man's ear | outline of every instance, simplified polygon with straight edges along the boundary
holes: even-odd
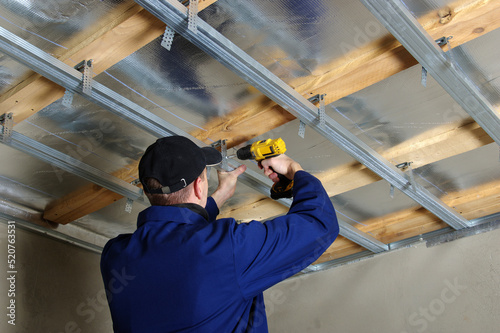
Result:
[[[194,192],[197,199],[202,200],[203,192],[203,188],[202,184],[203,182],[200,176],[199,178],[196,178],[193,185],[194,185]]]

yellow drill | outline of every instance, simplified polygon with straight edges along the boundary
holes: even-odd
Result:
[[[285,142],[280,138],[276,139],[270,139],[258,141],[237,150],[236,156],[241,160],[253,159],[258,162],[262,161],[262,160],[283,154],[286,150]],[[276,200],[282,198],[292,198],[293,181],[278,173],[279,178],[278,182],[274,183],[271,189],[271,198]]]

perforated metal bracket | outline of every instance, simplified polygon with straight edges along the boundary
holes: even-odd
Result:
[[[75,94],[71,91],[67,89],[64,94],[63,98],[62,99],[62,104],[67,107],[70,107],[72,104],[73,99],[74,95]]]
[[[306,124],[302,121],[300,121],[298,134],[300,138],[305,138],[305,136]]]
[[[451,51],[451,44],[450,40],[454,37],[453,36],[449,36],[447,37],[442,37],[438,39],[435,40],[435,41],[440,47],[447,46],[447,52],[445,52],[445,54],[450,62],[451,62],[452,66],[454,66],[453,55],[453,54]]]
[[[74,68],[83,73],[82,80],[82,91],[84,94],[91,95],[92,90],[93,68],[93,60],[91,59],[89,60],[84,60],[77,64]]]
[[[318,114],[319,122],[320,126],[324,127],[325,125],[325,103],[324,98],[325,94],[321,95],[320,94],[319,105]]]
[[[228,171],[227,154],[227,140],[219,140],[211,144],[212,147],[218,149],[221,153],[222,157],[221,168],[224,170]]]
[[[421,81],[422,86],[426,87],[427,85],[427,71],[424,66],[422,66]]]
[[[128,197],[125,205],[125,212],[130,213],[132,212],[133,204],[133,200],[129,198]]]
[[[170,51],[173,41],[175,35],[175,31],[167,25],[161,41],[161,46]]]
[[[13,129],[13,113],[5,113],[0,116],[0,125],[2,126],[1,131],[1,141],[5,143],[9,143],[11,141],[11,137]]]
[[[396,167],[401,170],[404,171],[408,171],[409,177],[409,184],[414,191],[418,190],[417,189],[417,185],[414,176],[413,170],[411,166],[411,164],[414,162],[402,162],[404,163],[397,164]]]
[[[125,204],[125,209],[124,207],[125,212],[130,213],[132,212],[133,204],[134,200],[129,198],[127,198],[127,200]],[[134,179],[134,180],[130,182],[130,184],[136,186],[140,184],[140,180],[138,179]]]
[[[197,33],[197,27],[198,7],[198,0],[190,0],[189,2],[188,15],[188,29],[194,33]]]
[[[308,98],[308,101],[314,104],[319,103],[318,112],[318,118],[320,126],[325,126],[325,103],[324,98],[327,94],[318,94]]]

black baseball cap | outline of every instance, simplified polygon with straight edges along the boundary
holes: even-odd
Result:
[[[196,178],[200,176],[206,166],[211,166],[219,164],[222,160],[222,156],[220,152],[212,147],[206,147],[200,148],[188,138],[180,136],[170,136],[159,139],[147,148],[139,163],[139,178],[144,188],[145,192],[150,193],[169,194],[177,191],[191,184]],[[155,178],[163,187],[159,189],[148,189],[145,180],[147,178]]]

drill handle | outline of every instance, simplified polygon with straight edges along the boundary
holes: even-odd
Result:
[[[287,177],[281,174],[278,174],[279,181],[273,184],[273,185],[271,189],[271,198],[275,200],[283,198],[292,198],[293,194],[293,180],[288,179]]]

